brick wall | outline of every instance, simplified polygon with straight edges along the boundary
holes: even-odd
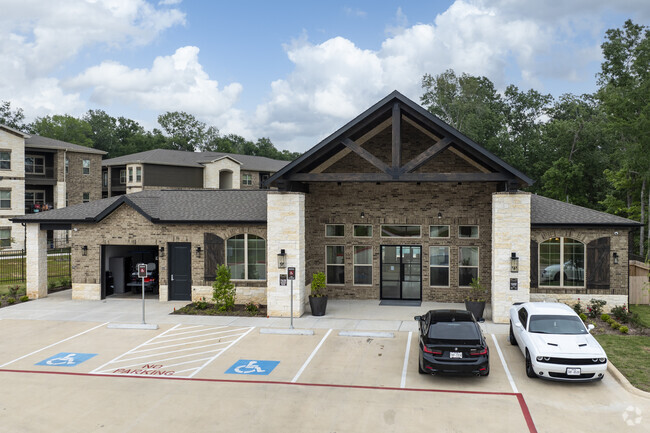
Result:
[[[69,171],[66,177],[66,188],[68,196],[68,206],[78,204],[83,202],[83,192],[89,192],[90,201],[98,200],[102,198],[102,182],[101,155],[72,152],[68,151],[67,156],[69,163]],[[90,174],[83,174],[82,163],[84,159],[90,159]],[[63,172],[63,158],[61,155],[57,160],[58,167],[57,178],[60,178]]]

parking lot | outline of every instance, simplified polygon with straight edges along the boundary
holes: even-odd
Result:
[[[418,345],[416,332],[392,332],[392,337],[379,337],[373,332],[357,337],[341,336],[338,329],[315,329],[313,335],[283,335],[262,333],[260,327],[182,323],[161,325],[159,330],[109,329],[107,323],[2,319],[0,325],[4,341],[0,347],[0,380],[2,384],[0,431],[107,431],[332,431],[405,431],[412,428],[440,431],[585,431],[641,431],[650,416],[650,400],[630,393],[609,375],[601,383],[583,384],[553,383],[525,378],[522,354],[508,343],[506,334],[488,334],[491,370],[489,377],[452,377],[420,375],[417,370]]]

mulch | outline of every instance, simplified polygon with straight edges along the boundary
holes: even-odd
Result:
[[[259,305],[259,309],[256,313],[247,310],[245,304],[236,304],[232,310],[228,311],[219,311],[214,303],[207,303],[206,308],[202,308],[201,304],[197,303],[191,303],[181,308],[176,310],[171,314],[184,315],[193,315],[216,316],[232,316],[255,317],[267,317],[267,305]]]
[[[604,334],[613,335],[633,335],[650,336],[650,328],[646,328],[642,326],[631,323],[621,323],[622,326],[626,326],[630,329],[627,334],[624,334],[618,330],[612,328],[608,323],[603,321],[599,318],[587,318],[586,324],[592,323],[597,327],[590,333],[598,335]]]

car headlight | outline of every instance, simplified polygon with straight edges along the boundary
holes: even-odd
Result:
[[[604,363],[608,360],[604,357],[602,357],[598,359],[600,363]]]
[[[536,359],[538,362],[542,362],[544,357],[542,356],[537,356]]]

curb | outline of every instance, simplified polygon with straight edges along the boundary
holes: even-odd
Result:
[[[632,385],[622,373],[608,360],[608,366],[607,368],[610,374],[629,392],[638,396],[648,399],[650,399],[650,393],[640,390]]]

